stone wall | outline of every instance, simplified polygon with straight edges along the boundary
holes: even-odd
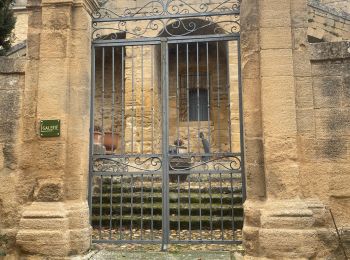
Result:
[[[342,10],[346,12],[350,13],[350,2],[347,0],[321,0],[322,3],[334,8],[336,8],[340,10]]]
[[[16,192],[18,199],[22,199],[23,211],[17,213],[20,220],[16,237],[16,248],[20,250],[22,254],[35,254],[62,257],[86,252],[90,248],[91,236],[87,201],[89,138],[89,124],[91,77],[91,12],[96,9],[97,5],[95,1],[37,1],[28,1],[27,8],[29,13],[28,24],[25,82],[25,89],[23,95],[21,126],[19,131],[20,149],[20,168],[23,173],[20,179],[22,190]],[[40,120],[61,119],[61,133],[59,137],[51,138],[41,138],[39,133]]]
[[[20,204],[24,202],[18,198],[17,193],[22,193],[25,188],[18,185],[21,175],[18,165],[20,149],[18,140],[21,111],[21,105],[25,79],[24,74],[25,60],[21,59],[0,58],[0,184],[1,182],[0,191],[0,253],[8,250],[13,245],[20,218]],[[6,239],[9,242],[5,243]]]
[[[309,0],[308,3],[308,36],[314,38],[314,41],[319,41],[332,42],[350,39],[350,13],[343,12],[343,11],[331,8],[323,4],[316,0]]]
[[[307,5],[305,0],[282,0],[268,1],[246,0],[242,6],[242,56],[245,111],[245,133],[247,188],[244,235],[247,257],[284,259],[293,258],[326,258],[337,248],[337,242],[326,206],[332,209],[339,226],[349,227],[349,114],[349,42],[309,44],[307,40]],[[60,257],[84,253],[90,246],[90,228],[88,222],[87,198],[89,117],[91,23],[89,13],[97,6],[91,1],[33,1],[30,4],[26,75],[24,80],[24,62],[20,60],[2,59],[0,69],[0,182],[5,185],[0,186],[0,230],[14,240],[16,235],[17,248],[26,253]],[[62,136],[56,139],[41,139],[38,134],[39,120],[59,117],[62,121]],[[127,4],[131,1],[112,1]],[[229,57],[230,66],[235,58]],[[238,116],[231,113],[231,119]],[[232,83],[238,79],[233,76]]]
[[[247,187],[247,199],[245,203],[244,241],[247,259],[323,259],[329,257],[337,248],[337,241],[327,208],[328,205],[319,194],[327,187],[320,188],[318,193],[314,193],[313,184],[305,185],[308,174],[304,161],[306,157],[314,153],[314,149],[308,145],[309,150],[301,148],[302,127],[308,127],[313,125],[308,117],[311,111],[300,109],[300,102],[314,102],[312,89],[313,67],[310,62],[309,53],[311,48],[307,38],[308,22],[308,6],[306,0],[280,1],[267,1],[247,0],[242,2],[242,35],[243,94],[245,103],[245,140]],[[309,163],[309,170],[316,172],[311,178],[316,184],[326,169],[321,167],[316,171],[317,165]],[[318,162],[328,162],[324,157],[317,157]],[[312,133],[317,133],[320,126],[315,126]],[[319,141],[331,137],[323,135]],[[345,211],[346,203],[343,208],[337,210]],[[343,117],[342,124],[348,121]],[[337,128],[334,123],[331,128]],[[312,108],[317,112],[321,110]]]
[[[300,173],[303,195],[310,198],[317,197],[321,199],[327,207],[333,210],[338,226],[350,228],[350,190],[348,185],[350,181],[350,103],[350,42],[343,42],[334,43],[323,43],[311,44],[310,48],[311,54],[311,64],[312,74],[311,78],[305,79],[307,81],[303,88],[297,89],[297,97],[299,146],[301,167]]]

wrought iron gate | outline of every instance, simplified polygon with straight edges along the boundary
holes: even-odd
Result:
[[[164,249],[170,243],[241,243],[238,233],[243,224],[244,176],[242,105],[239,46],[239,1],[214,1],[210,4],[190,4],[180,0],[157,0],[135,9],[126,8],[122,13],[102,8],[95,15],[93,21],[92,65],[92,83],[89,198],[91,222],[94,228],[93,241],[107,243],[161,243]]]

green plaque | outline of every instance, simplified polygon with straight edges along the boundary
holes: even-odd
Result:
[[[40,136],[43,137],[59,137],[60,135],[60,120],[41,120],[40,123]]]

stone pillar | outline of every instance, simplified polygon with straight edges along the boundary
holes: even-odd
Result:
[[[309,200],[303,197],[301,189],[299,171],[297,114],[296,101],[296,84],[302,84],[300,77],[306,77],[311,74],[306,41],[307,21],[307,6],[305,0],[244,0],[241,7],[243,84],[245,111],[245,138],[246,152],[247,198],[245,209],[244,241],[247,252],[247,258],[260,258],[287,259],[291,258],[306,259],[314,257],[322,257],[328,253],[323,241],[329,234],[325,228],[325,207],[318,199]]]
[[[23,211],[17,238],[17,242],[23,253],[36,254],[61,257],[85,252],[89,249],[91,238],[87,200],[88,162],[89,136],[91,48],[91,21],[90,14],[98,5],[92,0],[43,0],[41,1],[28,1],[29,17],[29,22],[27,46],[27,58],[26,81],[23,104],[22,133],[22,155],[20,166],[23,172],[23,182],[29,187],[33,184],[31,194]],[[61,123],[61,137],[41,138],[39,134],[40,119],[59,119]]]

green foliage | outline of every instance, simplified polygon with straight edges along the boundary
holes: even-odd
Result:
[[[0,257],[2,256],[6,256],[6,248],[8,241],[8,237],[5,235],[1,235],[0,233]],[[3,0],[0,0],[1,1]]]
[[[0,0],[0,55],[4,55],[9,48],[11,47],[11,39],[12,31],[14,28],[16,21],[16,17],[15,19],[13,11],[11,8],[14,3],[14,0]]]

